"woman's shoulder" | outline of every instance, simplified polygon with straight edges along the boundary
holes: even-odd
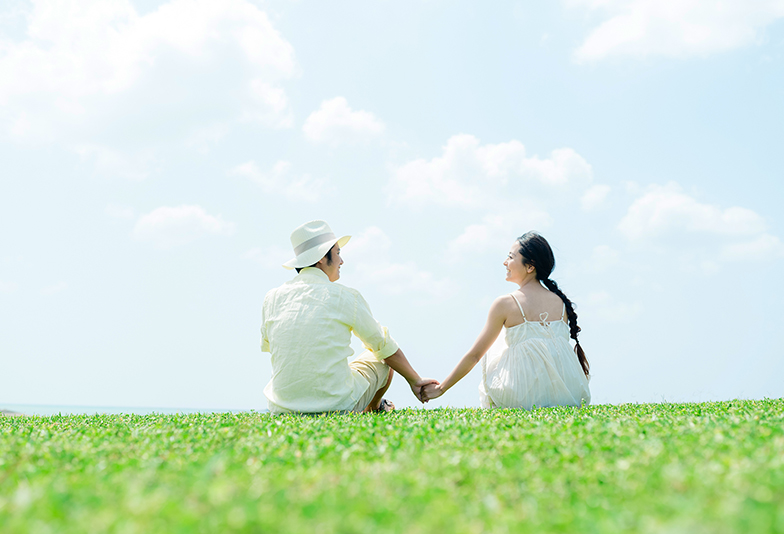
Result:
[[[508,315],[512,311],[517,309],[517,305],[512,294],[503,294],[505,295],[498,296],[493,302],[490,309],[492,313],[500,313],[504,315]]]
[[[494,301],[493,301],[492,307],[500,306],[504,306],[515,305],[514,297],[509,293],[498,296]]]
[[[488,314],[488,321],[491,323],[495,323],[500,326],[506,324],[507,320],[516,306],[512,297],[508,294],[502,295],[496,298],[491,305]]]

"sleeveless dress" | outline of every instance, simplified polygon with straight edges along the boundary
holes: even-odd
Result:
[[[517,298],[512,294],[523,316],[524,322],[506,329],[505,343],[497,343],[482,357],[482,381],[479,387],[481,408],[521,408],[529,410],[533,407],[578,406],[590,403],[589,378],[584,373],[578,359],[571,346],[569,325],[563,320],[565,305],[560,320],[547,322],[547,313],[542,313],[539,321],[528,321]]]

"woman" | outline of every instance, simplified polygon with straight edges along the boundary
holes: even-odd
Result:
[[[589,365],[577,338],[580,329],[572,303],[550,277],[555,264],[554,255],[547,241],[532,231],[516,239],[504,264],[507,270],[506,280],[520,285],[514,293],[497,298],[492,304],[486,324],[474,344],[444,381],[439,385],[433,384],[423,388],[427,400],[439,397],[461,379],[482,359],[483,377],[480,386],[481,407],[525,408],[566,405],[577,406],[590,403],[589,378]],[[502,327],[506,327],[506,347],[501,354],[484,356],[497,339]],[[569,337],[575,340],[576,344],[572,353]]]

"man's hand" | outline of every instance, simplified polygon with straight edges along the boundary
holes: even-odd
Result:
[[[438,380],[432,379],[419,379],[421,380],[411,383],[410,384],[411,390],[420,402],[425,403],[428,399],[422,396],[425,389],[425,387],[439,384]]]
[[[438,381],[433,379],[422,379],[416,372],[406,358],[401,349],[398,348],[396,352],[384,360],[387,365],[399,374],[404,377],[409,384],[413,393],[420,402],[426,402],[422,396],[423,387],[429,384],[438,384]]]
[[[421,394],[422,398],[422,402],[428,402],[428,401],[441,396],[444,392],[441,388],[440,384],[436,382],[426,385],[422,389]]]

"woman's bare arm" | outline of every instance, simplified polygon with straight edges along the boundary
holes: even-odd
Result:
[[[427,386],[424,391],[429,399],[437,397],[445,392],[471,371],[496,340],[505,322],[507,315],[507,307],[503,301],[509,296],[503,296],[496,299],[491,306],[486,323],[473,345],[443,382],[437,386]]]

